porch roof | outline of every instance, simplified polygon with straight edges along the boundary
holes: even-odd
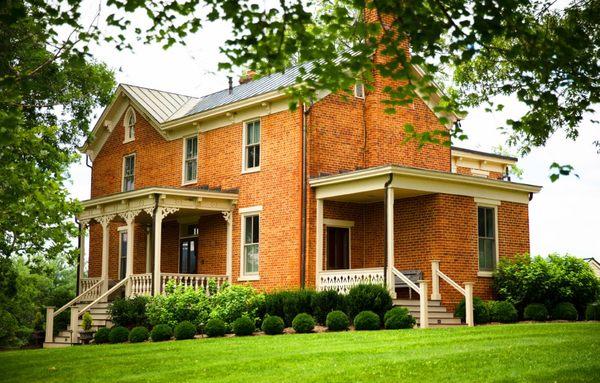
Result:
[[[396,198],[404,198],[428,194],[439,193],[470,196],[480,198],[523,203],[529,203],[531,193],[537,193],[543,188],[539,186],[447,172],[394,165],[385,165],[332,175],[328,175],[313,178],[308,182],[315,189],[317,198],[334,200],[342,202],[356,202],[369,203],[383,200],[384,195],[385,183],[391,179],[390,187],[395,189]]]

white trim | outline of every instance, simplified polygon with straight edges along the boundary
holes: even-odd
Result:
[[[489,278],[493,277],[493,272],[489,271],[478,271],[477,276],[480,277],[484,277]]]
[[[264,208],[260,205],[256,205],[258,206],[252,206],[238,209],[239,214],[245,214],[261,212],[263,209]]]
[[[501,205],[501,201],[497,200],[493,200],[491,199],[474,197],[474,201],[477,205],[482,206],[488,206],[490,207],[499,206]]]
[[[323,221],[325,226],[337,227],[344,228],[350,228],[354,227],[355,223],[354,221],[347,220],[331,219],[325,218]]]
[[[122,281],[121,276],[121,269],[122,249],[122,234],[126,234],[127,235],[127,239],[128,243],[130,241],[129,234],[126,226],[122,227],[119,227],[118,230],[119,230],[118,235],[119,239],[118,244],[118,268],[117,279]],[[126,254],[126,258],[127,257],[130,255]],[[127,263],[127,258],[126,259],[126,265]]]
[[[495,260],[494,271],[497,267],[499,262],[499,243],[498,216],[498,205],[481,203],[476,203],[477,213],[477,229],[478,227],[478,207],[491,208],[494,210],[494,227],[495,255]],[[478,276],[487,277],[492,275],[493,271],[483,270],[479,270],[479,232],[477,236],[478,240],[477,242],[478,246],[477,250],[478,272]]]
[[[129,106],[127,109],[123,119],[124,133],[124,139],[123,143],[126,143],[131,142],[135,140],[135,132],[137,121],[137,116],[135,111],[133,107]],[[130,125],[129,124],[129,119],[131,114],[133,114],[133,135],[129,136]]]
[[[199,142],[198,135],[196,132],[195,134],[186,136],[182,138],[183,145],[182,156],[182,186],[198,183],[198,168],[199,162],[198,164],[199,150]],[[186,174],[186,158],[187,140],[191,139],[196,137],[196,178],[192,180],[185,180]]]
[[[243,275],[245,276],[240,275],[237,279],[237,281],[243,282],[244,281],[256,281],[260,280],[260,276],[257,274],[255,275]]]
[[[136,167],[136,154],[134,151],[133,153],[127,154],[123,156],[122,161],[122,169],[121,186],[121,190],[122,192],[126,192],[135,190],[135,181],[136,177],[135,173]],[[129,157],[133,157],[133,189],[131,190],[125,190],[125,168],[126,158],[128,158]]]
[[[251,119],[243,122],[242,127],[242,167],[241,174],[254,173],[260,171],[262,162],[261,160],[262,156],[262,150],[261,146],[262,136],[262,121],[260,117],[258,118]],[[247,144],[246,146],[247,138],[247,125],[254,122],[259,122],[259,131],[260,131],[258,144],[259,150],[259,165],[251,168],[246,168],[246,152]]]
[[[127,231],[127,226],[121,226],[117,228],[117,231]]]
[[[253,207],[240,208],[238,211],[240,218],[240,267],[238,281],[252,281],[259,280],[260,269],[261,237],[260,231],[262,226],[261,219],[262,206],[251,206]],[[246,229],[245,218],[249,216],[258,216],[259,222],[259,236],[258,249],[259,247],[258,255],[259,265],[257,273],[246,273],[245,268],[245,233]]]
[[[354,221],[350,221],[331,219],[323,219],[323,225],[327,228],[329,227],[343,229],[348,229],[348,269],[329,269],[328,260],[328,243],[329,239],[327,230],[325,230],[325,238],[324,247],[325,251],[321,256],[326,258],[326,262],[325,260],[323,270],[324,271],[352,270],[352,228],[354,225]]]
[[[363,83],[359,81],[357,81],[354,85],[354,89],[353,87],[354,93],[354,97],[360,99],[365,99],[365,87]],[[362,96],[358,94],[358,89],[359,87],[362,88]]]

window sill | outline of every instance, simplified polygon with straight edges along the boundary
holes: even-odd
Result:
[[[199,181],[195,180],[189,180],[191,181],[186,181],[182,182],[181,186],[184,186],[196,184]]]
[[[123,144],[127,143],[132,142],[136,139],[134,138],[130,138],[132,139],[125,139],[123,142]]]
[[[255,167],[257,168],[246,169],[242,170],[241,174],[248,174],[255,173],[260,171],[260,167]]]
[[[477,276],[480,277],[484,277],[491,278],[493,276],[493,272],[489,271],[478,271]]]
[[[240,276],[237,280],[238,281],[256,281],[260,280],[260,276],[258,275],[248,275],[244,276]]]

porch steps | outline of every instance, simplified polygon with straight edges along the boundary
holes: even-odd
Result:
[[[446,307],[442,306],[440,300],[428,300],[428,322],[430,326],[451,326],[462,325],[461,318],[454,318],[454,313],[447,311]],[[393,305],[407,308],[412,316],[416,319],[417,325],[420,325],[420,300],[413,300],[399,299],[393,301]]]
[[[95,331],[102,327],[112,328],[113,324],[110,319],[110,316],[108,312],[109,303],[107,302],[97,304],[89,310],[92,317],[92,330]],[[48,348],[67,347],[72,345],[71,340],[71,327],[69,323],[66,330],[61,331],[53,338],[53,342],[44,342],[43,348]],[[91,302],[84,302],[76,305],[80,311]],[[76,331],[81,331],[81,326],[83,321],[81,316],[78,322],[79,327]]]

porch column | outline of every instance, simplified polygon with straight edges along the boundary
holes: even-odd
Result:
[[[323,221],[324,199],[317,199],[316,202],[316,273],[316,281],[315,285],[317,290],[319,289],[320,285],[320,274],[323,269],[322,261],[323,263]]]
[[[159,207],[156,210],[156,214],[154,222],[154,289],[154,295],[160,295],[161,291],[161,251],[162,229],[163,212],[163,208]]]
[[[395,278],[393,273],[394,261],[394,189],[390,187],[388,189],[386,205],[387,203],[386,226],[387,233],[386,234],[387,241],[386,245],[387,251],[387,273],[386,278],[388,286],[387,287],[393,299],[396,297],[395,290]]]
[[[146,266],[145,271],[146,273],[150,273],[152,272],[151,259],[152,254],[151,243],[151,230],[150,226],[146,226]]]
[[[130,211],[123,214],[127,225],[127,241],[126,258],[126,272],[125,277],[129,279],[133,275],[134,255],[134,241],[135,239],[134,224],[136,213]],[[127,297],[131,296],[132,286],[131,280],[126,281],[125,296]]]
[[[102,225],[102,256],[101,273],[102,287],[101,289],[102,293],[108,291],[109,265],[109,225],[112,220],[114,216],[110,215],[108,216],[103,216],[98,218],[98,222]]]
[[[232,211],[223,211],[222,213],[225,220],[227,224],[226,251],[226,274],[230,283],[232,283],[233,278],[232,277],[232,267],[233,261],[232,259],[233,255],[232,248],[233,250],[232,244],[233,226],[232,228],[233,220],[232,215]]]
[[[80,239],[79,270],[79,284],[80,282],[79,290],[80,294],[82,292],[81,287],[82,283],[81,282],[85,275],[85,263],[86,249],[85,245],[86,233],[86,229],[89,221],[80,220]]]

